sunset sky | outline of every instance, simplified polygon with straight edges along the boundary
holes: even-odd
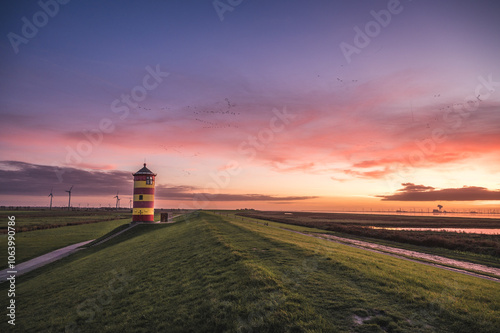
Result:
[[[12,1],[2,4],[0,31],[0,205],[49,205],[48,195],[53,188],[55,206],[67,205],[67,189],[73,185],[72,206],[113,206],[117,191],[125,208],[132,196],[132,174],[146,164],[157,176],[156,207],[207,208],[247,208],[282,210],[311,210],[436,208],[437,203],[451,209],[500,208],[500,2],[492,0],[310,1],[219,0],[187,1],[40,1]]]

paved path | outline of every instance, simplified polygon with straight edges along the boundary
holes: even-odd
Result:
[[[8,277],[12,274],[15,274],[16,277],[26,273],[35,269],[42,266],[60,259],[73,253],[81,249],[80,247],[94,240],[90,240],[75,244],[64,247],[40,256],[17,265],[14,270],[16,273],[7,273],[13,270],[9,269],[5,269],[0,272],[0,283],[5,282],[7,277]]]

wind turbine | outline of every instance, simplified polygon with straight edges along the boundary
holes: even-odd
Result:
[[[120,199],[118,195],[119,192],[117,190],[117,194],[114,198],[118,199],[116,201],[116,209],[117,211],[119,207],[119,203]]]
[[[47,195],[51,198],[50,201],[50,205],[49,210],[51,210],[52,206],[53,193],[52,192],[53,188],[52,187],[49,195]]]
[[[70,189],[65,191],[66,192],[70,193],[69,194],[68,210],[70,210],[71,194],[71,190],[72,192],[73,184]]]

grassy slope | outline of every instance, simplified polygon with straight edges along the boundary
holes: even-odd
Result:
[[[299,283],[302,294],[311,295],[320,310],[331,308],[324,316],[332,315],[333,320],[350,319],[352,313],[367,311],[373,313],[377,308],[383,310],[389,318],[382,319],[398,325],[400,330],[451,332],[494,331],[500,324],[498,317],[500,309],[500,286],[496,283],[492,283],[457,274],[356,249],[347,249],[345,246],[260,225],[257,226],[232,219],[234,225],[256,232],[272,240],[297,245],[318,255],[331,261],[331,265],[324,265],[310,274],[314,283]],[[298,270],[299,277],[313,265],[305,260]],[[290,265],[287,270],[298,269]],[[342,311],[350,306],[349,311]]]
[[[17,279],[17,332],[62,331],[66,325],[69,331],[96,332],[236,332],[344,332],[351,331],[380,332],[380,326],[391,332],[494,332],[500,323],[500,286],[495,283],[432,268],[269,227],[237,221],[228,222],[217,216],[201,214],[199,218],[168,225],[141,225],[103,245],[83,251]],[[374,317],[361,326],[353,326],[353,314]],[[0,331],[6,331],[6,322],[1,321]],[[5,294],[7,286],[2,284],[0,292]]]
[[[62,227],[58,228],[32,231],[19,233],[16,234],[16,262],[19,263],[60,248],[80,242],[97,238],[116,228],[116,227],[129,222],[129,220],[120,219],[116,220],[96,223]],[[7,251],[0,251],[0,268],[7,268]],[[7,235],[4,234],[0,236],[0,249],[7,249]]]
[[[353,215],[351,222],[336,220],[328,220],[324,218],[320,221],[315,221],[304,212],[301,217],[287,216],[278,212],[260,212],[256,213],[238,213],[238,215],[277,222],[284,224],[320,228],[348,238],[365,239],[377,243],[388,245],[392,243],[397,247],[406,248],[428,253],[447,256],[454,259],[465,260],[496,267],[500,267],[500,235],[485,235],[449,232],[411,231],[386,230],[366,228],[369,224],[362,226],[363,222]],[[403,221],[405,223],[414,223],[412,219]],[[334,217],[339,214],[320,214]],[[469,227],[475,219],[468,219]],[[498,229],[498,220],[491,220],[495,223]],[[379,218],[378,216],[365,215],[369,217]],[[402,218],[397,216],[392,218]],[[315,214],[310,213],[313,217]]]
[[[467,261],[493,267],[500,268],[500,257],[490,255],[459,251],[442,248],[421,246],[403,243],[380,239],[359,236],[316,228],[270,221],[253,218],[236,216],[233,214],[227,213],[226,215],[238,220],[252,221],[261,224],[266,223],[270,226],[314,234],[315,233],[335,235],[341,237],[365,241],[378,244],[399,248],[425,253],[437,255],[457,260]]]

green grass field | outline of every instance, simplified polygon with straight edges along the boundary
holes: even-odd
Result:
[[[16,239],[16,262],[20,263],[33,258],[63,247],[73,244],[97,238],[105,234],[119,226],[130,222],[130,219],[117,219],[103,222],[70,226],[25,232],[17,233],[15,237]],[[0,251],[0,269],[7,268],[7,234],[0,234],[0,247],[6,251]]]
[[[497,332],[500,325],[500,287],[497,283],[434,268],[270,227],[204,213],[173,224],[163,225],[140,225],[104,244],[81,251],[17,279],[16,302],[16,328],[8,327],[5,318],[0,324],[1,332],[286,332]],[[2,283],[0,293],[6,293],[7,285]]]
[[[42,210],[20,211],[15,210],[11,211],[4,210],[0,211],[0,232],[5,233],[7,228],[8,216],[15,216],[17,232],[20,232],[69,226],[83,224],[95,223],[109,221],[119,219],[131,219],[132,216],[130,210],[111,211],[95,209],[89,210]]]

